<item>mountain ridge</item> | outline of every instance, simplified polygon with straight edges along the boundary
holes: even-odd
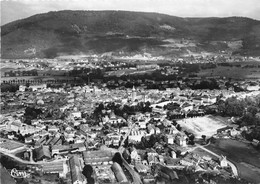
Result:
[[[139,53],[147,50],[159,54],[163,52],[176,52],[171,48],[166,48],[161,46],[167,44],[164,39],[181,39],[192,40],[196,43],[208,44],[213,41],[235,41],[242,40],[242,48],[233,51],[243,55],[260,55],[259,51],[260,41],[260,21],[243,17],[211,18],[183,18],[164,14],[145,12],[113,11],[83,11],[63,10],[34,15],[25,19],[18,20],[1,26],[1,41],[2,51],[1,49],[2,58],[52,58],[66,54],[115,52],[123,51],[126,53]],[[191,49],[200,51],[207,50],[207,47],[203,48],[197,46]],[[211,48],[216,47],[211,45],[209,48]]]

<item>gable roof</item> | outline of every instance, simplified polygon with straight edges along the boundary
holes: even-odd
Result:
[[[44,158],[51,158],[51,154],[49,148],[49,146],[42,146],[40,147],[35,149],[36,155],[37,160],[40,160]]]
[[[79,181],[83,182],[85,179],[85,178],[82,173],[80,169],[80,163],[78,157],[74,156],[72,156],[69,160],[69,165],[71,173],[72,183],[76,182],[74,181]]]

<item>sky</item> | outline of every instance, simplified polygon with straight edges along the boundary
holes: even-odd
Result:
[[[41,13],[45,13],[50,11],[69,10],[124,10],[131,11],[154,12],[162,13],[176,16],[185,17],[223,17],[238,16],[247,17],[255,19],[260,20],[260,0],[1,0],[1,25],[20,19],[29,17],[30,16]]]

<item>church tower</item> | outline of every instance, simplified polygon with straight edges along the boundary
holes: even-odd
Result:
[[[133,85],[132,94],[132,101],[133,103],[136,99],[137,93],[135,87]]]

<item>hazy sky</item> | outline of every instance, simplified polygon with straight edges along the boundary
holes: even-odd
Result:
[[[123,10],[134,11],[155,12],[184,17],[212,17],[241,16],[248,17],[260,20],[260,0],[1,0],[1,25],[2,25],[15,20],[25,18],[35,14],[61,10]]]

